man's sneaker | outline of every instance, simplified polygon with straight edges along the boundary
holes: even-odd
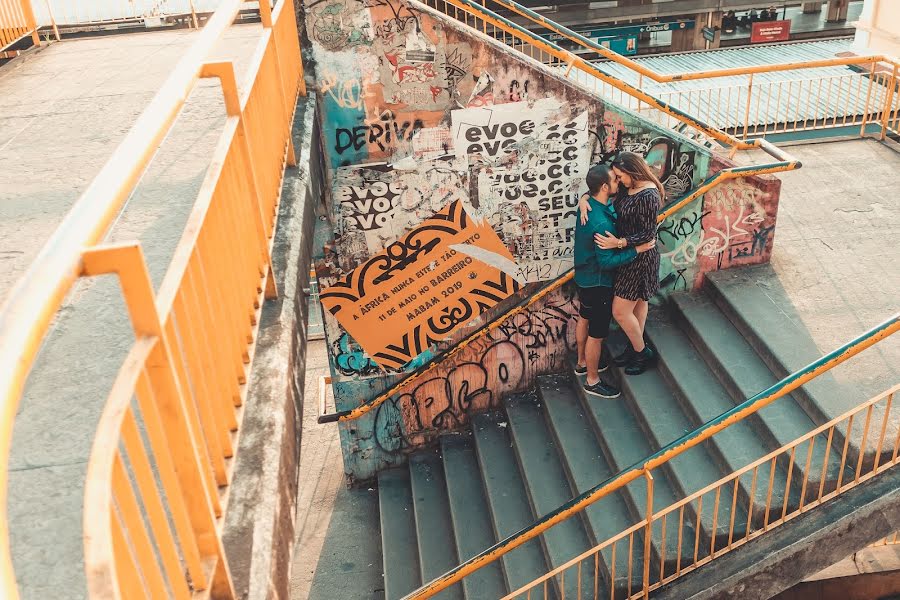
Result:
[[[613,399],[619,397],[620,393],[619,389],[607,384],[601,380],[591,386],[585,383],[584,390],[587,394],[607,399]]]
[[[574,371],[576,375],[584,375],[588,372],[586,366],[576,364],[574,368]]]

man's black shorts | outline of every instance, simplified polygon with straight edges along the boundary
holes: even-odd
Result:
[[[593,338],[604,338],[608,336],[612,314],[612,303],[614,295],[614,287],[598,286],[586,288],[578,287],[580,305],[579,316],[589,320],[589,336]]]

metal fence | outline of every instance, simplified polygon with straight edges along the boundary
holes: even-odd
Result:
[[[39,44],[40,40],[37,31],[37,27],[31,5],[30,0],[0,0],[0,50],[7,48],[24,37],[31,35],[34,44]]]

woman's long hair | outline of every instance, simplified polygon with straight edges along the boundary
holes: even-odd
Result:
[[[640,181],[648,181],[653,183],[659,191],[661,204],[664,204],[666,197],[665,188],[659,179],[653,172],[644,158],[635,153],[629,152],[621,152],[612,162],[611,167],[615,168],[629,175],[635,182]]]

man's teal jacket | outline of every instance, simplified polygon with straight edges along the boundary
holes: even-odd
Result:
[[[594,234],[599,233],[617,235],[615,223],[617,217],[611,201],[605,205],[589,196],[591,208],[586,225],[581,225],[580,216],[576,216],[574,251],[575,281],[578,286],[584,288],[601,286],[613,287],[616,268],[633,260],[638,255],[634,247],[604,250],[597,246],[594,240]]]

